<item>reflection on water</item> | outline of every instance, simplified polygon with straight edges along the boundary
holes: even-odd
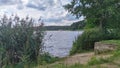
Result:
[[[69,52],[72,47],[73,42],[75,39],[75,37],[76,39],[78,35],[82,34],[83,31],[47,31],[45,36],[44,41],[45,51],[50,53],[52,55],[58,57],[64,57],[69,55]]]

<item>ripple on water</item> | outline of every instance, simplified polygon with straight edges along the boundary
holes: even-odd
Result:
[[[45,49],[43,50],[49,53],[54,56],[59,57],[65,57],[69,55],[69,52],[72,47],[73,42],[77,36],[82,34],[83,31],[47,31],[45,36],[44,39],[44,43]]]

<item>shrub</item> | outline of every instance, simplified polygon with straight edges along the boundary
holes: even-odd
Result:
[[[120,33],[119,29],[113,29],[101,30],[98,28],[90,28],[92,29],[88,29],[84,30],[83,34],[79,36],[78,37],[75,41],[74,43],[73,41],[73,46],[70,53],[72,56],[72,54],[81,52],[86,51],[93,50],[94,46],[94,43],[102,40],[113,40],[114,38],[114,40],[118,39],[116,40],[120,39]]]
[[[49,53],[45,53],[43,54],[42,54],[40,58],[41,58],[40,61],[41,63],[39,64],[47,64],[52,63],[60,59],[57,57],[52,57]]]
[[[94,29],[86,29],[83,33],[83,34],[79,36],[73,44],[73,47],[70,53],[73,54],[77,52],[80,52],[88,50],[92,50],[94,47],[94,43],[97,41],[99,41],[103,39],[104,38],[102,30],[101,32],[100,29],[96,28],[92,28]]]
[[[107,29],[105,36],[107,40],[116,39],[114,40],[119,39],[120,39],[120,30],[118,29]]]
[[[44,32],[42,30],[42,26],[38,26],[37,28],[34,28],[34,20],[31,18],[27,17],[23,19],[21,19],[17,16],[12,17],[14,18],[8,18],[5,14],[2,19],[1,17],[0,24],[0,67],[10,65],[8,64],[13,64],[22,63],[20,62],[24,63],[28,63],[32,61],[37,61],[38,56],[40,56],[40,54],[42,51],[43,46],[42,41],[44,34]]]

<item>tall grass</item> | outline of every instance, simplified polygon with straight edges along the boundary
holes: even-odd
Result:
[[[44,31],[42,29],[42,25],[38,26],[39,27],[34,28],[34,25],[35,21],[31,18],[27,17],[22,19],[20,17],[16,16],[8,17],[5,15],[0,19],[0,68],[4,67],[11,66],[11,67],[18,64],[18,65],[22,65],[27,64],[33,62],[33,61],[37,63],[38,58],[42,57],[41,56],[42,51],[43,47],[42,38],[43,40],[44,35]],[[39,20],[38,23],[41,23],[41,20]]]

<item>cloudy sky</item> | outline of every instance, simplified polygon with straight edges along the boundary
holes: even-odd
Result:
[[[16,14],[20,16],[20,17],[24,17],[28,15],[33,18],[36,19],[40,18],[41,16],[43,20],[45,24],[46,25],[69,25],[74,22],[77,21],[78,21],[78,19],[74,18],[76,17],[72,15],[65,10],[62,6],[66,4],[70,3],[71,0],[0,0],[0,15],[7,14],[7,15]],[[84,18],[80,18],[79,20],[82,19]]]

